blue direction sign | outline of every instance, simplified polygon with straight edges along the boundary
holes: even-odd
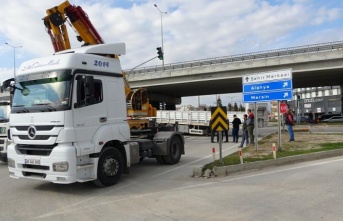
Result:
[[[292,80],[283,80],[281,81],[267,82],[255,84],[244,84],[243,87],[243,93],[249,93],[264,92],[274,90],[285,90],[292,89]]]
[[[292,89],[293,91],[292,78],[292,69],[287,69],[285,70],[279,70],[275,71],[242,76],[243,88],[243,102],[249,103],[252,102],[265,102],[279,100],[292,100],[293,96]]]
[[[291,100],[293,96],[292,89],[291,90],[273,91],[262,93],[255,93],[243,94],[244,103],[245,102],[261,102],[277,100]]]

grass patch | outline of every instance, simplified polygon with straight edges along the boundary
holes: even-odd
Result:
[[[318,135],[311,134],[307,134],[306,140],[299,140],[296,142],[290,142],[284,143],[281,151],[277,151],[277,158],[289,157],[292,156],[332,150],[341,149],[343,148],[343,140],[338,142],[328,142],[329,137],[333,135],[323,135],[328,139],[323,139],[323,143],[315,143],[309,145],[308,143],[314,139],[308,138],[315,135],[318,139]],[[262,148],[258,150],[253,149],[256,147],[247,147],[242,150],[244,163],[260,161],[273,159],[273,156],[270,144],[271,143],[275,142],[275,135],[277,138],[277,134],[272,134],[265,137],[257,143],[260,145],[258,146]],[[222,163],[218,160],[215,161],[204,166],[203,170],[210,169],[212,170],[214,166],[223,166],[240,164],[240,160],[239,151],[238,151],[230,155],[222,158]],[[339,135],[334,135],[335,136],[343,137],[341,134]],[[263,147],[267,146],[267,148]]]

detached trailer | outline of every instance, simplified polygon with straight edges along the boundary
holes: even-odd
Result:
[[[210,135],[210,127],[211,111],[183,111],[161,110],[157,111],[156,123],[165,126],[177,126],[179,132],[187,134],[206,135]],[[228,128],[233,128],[231,123],[233,119],[233,115],[236,114],[238,118],[240,118],[243,122],[243,115],[247,113],[244,112],[229,112],[227,113],[230,124]]]
[[[186,134],[206,135],[210,135],[210,127],[211,111],[185,111],[163,110],[157,110],[156,123],[162,126],[170,126],[177,127],[179,132]],[[246,108],[247,109],[251,108],[257,118],[257,123],[258,127],[266,127],[268,123],[268,103],[259,103],[257,106],[257,114],[254,108],[253,104],[248,104]],[[233,115],[236,114],[239,119],[243,122],[243,116],[247,112],[242,112],[229,111],[227,114],[230,123],[229,125],[230,131],[232,128]]]

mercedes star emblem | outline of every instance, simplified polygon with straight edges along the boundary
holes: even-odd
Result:
[[[34,139],[36,136],[36,128],[34,126],[30,126],[28,129],[28,136],[30,139]]]

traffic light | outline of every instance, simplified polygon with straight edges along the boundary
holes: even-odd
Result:
[[[163,54],[162,49],[163,48],[159,47],[157,49],[158,58],[161,60],[163,60]]]
[[[297,100],[300,101],[300,95],[297,95]]]

